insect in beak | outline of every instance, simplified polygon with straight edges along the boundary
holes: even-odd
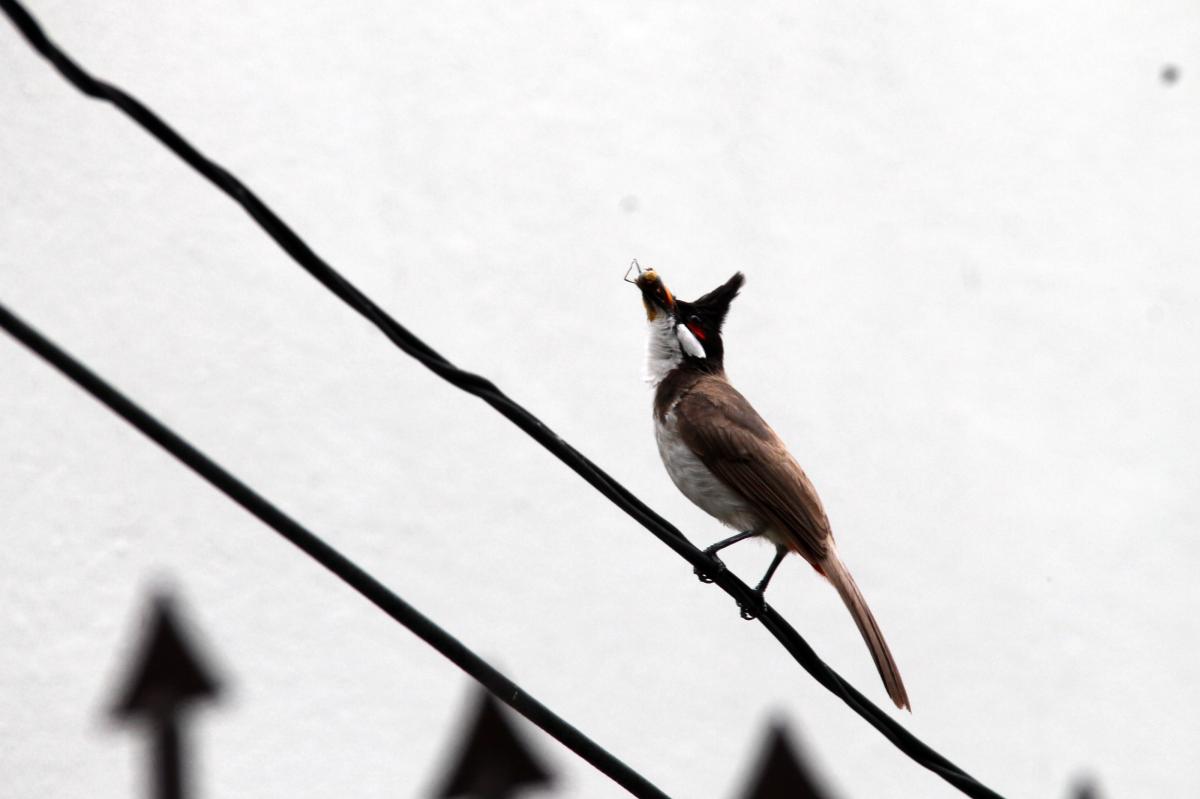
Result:
[[[624,276],[624,281],[635,285],[639,285],[636,279],[630,279],[629,275],[636,269],[637,273],[639,277],[644,273],[637,259],[635,257],[632,261]]]

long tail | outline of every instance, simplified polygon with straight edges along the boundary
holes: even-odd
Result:
[[[899,709],[911,709],[907,693],[894,659],[873,615],[851,575],[839,558],[836,551],[831,547],[827,555],[820,563],[821,570],[837,590],[854,619],[870,651],[889,696]]]

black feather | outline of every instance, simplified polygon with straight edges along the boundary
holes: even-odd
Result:
[[[677,301],[676,313],[680,321],[696,327],[707,357],[703,359],[687,358],[688,364],[694,369],[706,372],[717,372],[723,369],[724,350],[721,331],[732,300],[738,295],[746,279],[739,270],[723,284],[692,302]]]
[[[733,299],[738,296],[745,281],[744,273],[737,271],[725,283],[702,296],[691,303],[692,306],[704,311],[709,318],[714,321],[719,329],[723,322]]]

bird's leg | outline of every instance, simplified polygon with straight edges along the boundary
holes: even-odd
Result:
[[[758,530],[747,530],[720,541],[704,549],[703,553],[716,563],[716,572],[723,571],[725,567],[720,558],[716,556],[717,552],[733,544],[758,534]],[[713,582],[713,578],[700,568],[696,567],[694,572],[701,582],[708,583]]]
[[[754,589],[756,600],[756,607],[752,608],[745,606],[740,606],[742,619],[751,620],[755,618],[765,605],[765,592],[766,588],[780,564],[789,551],[785,546],[777,545],[775,555],[765,574]]]

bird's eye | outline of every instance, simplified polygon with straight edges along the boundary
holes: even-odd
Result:
[[[689,325],[698,327],[702,327],[701,319],[696,315],[691,315],[688,320]]]

